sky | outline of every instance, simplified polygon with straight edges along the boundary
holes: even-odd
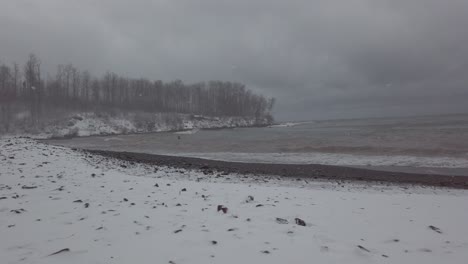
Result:
[[[178,79],[188,82],[215,80],[242,82],[255,91],[278,98],[274,113],[277,120],[301,120],[455,113],[468,113],[468,0],[212,0],[33,0],[0,0],[0,63],[24,63],[29,53],[34,52],[41,60],[44,71],[54,75],[58,64],[72,63],[80,69],[86,69],[98,76],[109,70],[129,77],[140,77],[168,81]]]

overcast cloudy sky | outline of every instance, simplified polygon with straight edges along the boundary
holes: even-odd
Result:
[[[278,98],[275,114],[279,120],[404,115],[461,112],[468,112],[468,0],[228,0],[75,0],[0,0],[0,61],[4,63],[18,62],[23,63],[30,52],[36,53],[42,60],[44,69],[53,74],[58,63],[70,63],[99,75],[108,70],[132,77],[143,77],[166,80],[181,79],[188,82],[216,79],[241,82],[258,91]]]

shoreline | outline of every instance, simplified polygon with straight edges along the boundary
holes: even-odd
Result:
[[[438,187],[448,187],[458,189],[468,189],[468,177],[451,175],[412,173],[393,171],[384,171],[362,168],[329,165],[309,164],[284,164],[250,163],[236,162],[213,160],[198,158],[127,152],[81,149],[83,151],[89,153],[131,162],[148,164],[158,166],[165,166],[190,170],[202,170],[205,174],[224,173],[228,173],[270,175],[292,178],[316,180],[343,181],[375,182],[401,184],[410,184]]]
[[[24,137],[34,139],[39,141],[56,140],[68,140],[76,138],[102,137],[116,136],[137,135],[151,134],[172,133],[183,132],[187,131],[191,131],[195,129],[202,130],[222,130],[227,129],[250,128],[255,128],[270,127],[270,124],[256,124],[258,125],[238,126],[230,126],[214,127],[198,128],[196,127],[188,129],[176,129],[157,131],[152,131],[134,132],[128,133],[100,134],[80,136],[72,136],[68,135],[62,136],[53,136],[46,138],[39,138],[35,139],[29,135]],[[10,135],[13,137],[18,137],[14,135]],[[1,133],[0,137],[2,136]],[[5,136],[9,135],[2,135]]]

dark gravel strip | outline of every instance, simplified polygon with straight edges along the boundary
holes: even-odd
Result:
[[[392,183],[399,184],[412,184],[463,189],[468,189],[468,177],[460,176],[410,173],[381,171],[366,169],[327,165],[305,164],[298,165],[294,164],[278,164],[250,163],[232,162],[211,160],[196,158],[159,155],[139,153],[96,150],[85,150],[86,152],[133,162],[149,164],[159,166],[166,166],[194,170],[201,170],[206,172],[229,173],[264,175],[274,175],[311,180],[315,179],[339,181],[343,180]]]

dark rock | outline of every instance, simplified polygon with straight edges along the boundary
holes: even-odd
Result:
[[[295,223],[298,225],[302,226],[306,226],[306,225],[305,221],[299,218],[295,218]]]
[[[211,242],[212,245],[216,245],[218,242],[214,240],[212,241]]]
[[[254,197],[250,195],[246,198],[245,202],[248,203],[254,201]]]
[[[265,205],[261,204],[257,204],[256,207],[263,207]]]
[[[22,185],[22,189],[34,189],[38,187],[36,186],[28,186],[24,185],[23,187]]]
[[[217,208],[218,213],[220,211],[222,211],[225,215],[227,213],[228,209],[228,208],[222,205],[218,205]]]
[[[182,229],[177,229],[179,230],[175,230],[174,233],[178,233],[182,231]]]
[[[123,201],[127,202],[129,200],[127,198],[123,198]]]
[[[159,187],[158,183],[157,183],[153,186],[155,187]]]
[[[88,208],[90,204],[89,203],[85,203],[84,206],[86,208]]]
[[[74,203],[82,203],[83,201],[79,199],[80,200],[76,200],[72,202]]]
[[[260,253],[269,254],[271,253],[267,250],[263,250],[264,251],[260,251],[262,252]]]
[[[180,191],[182,192],[186,192],[187,190],[188,189],[184,188]]]

